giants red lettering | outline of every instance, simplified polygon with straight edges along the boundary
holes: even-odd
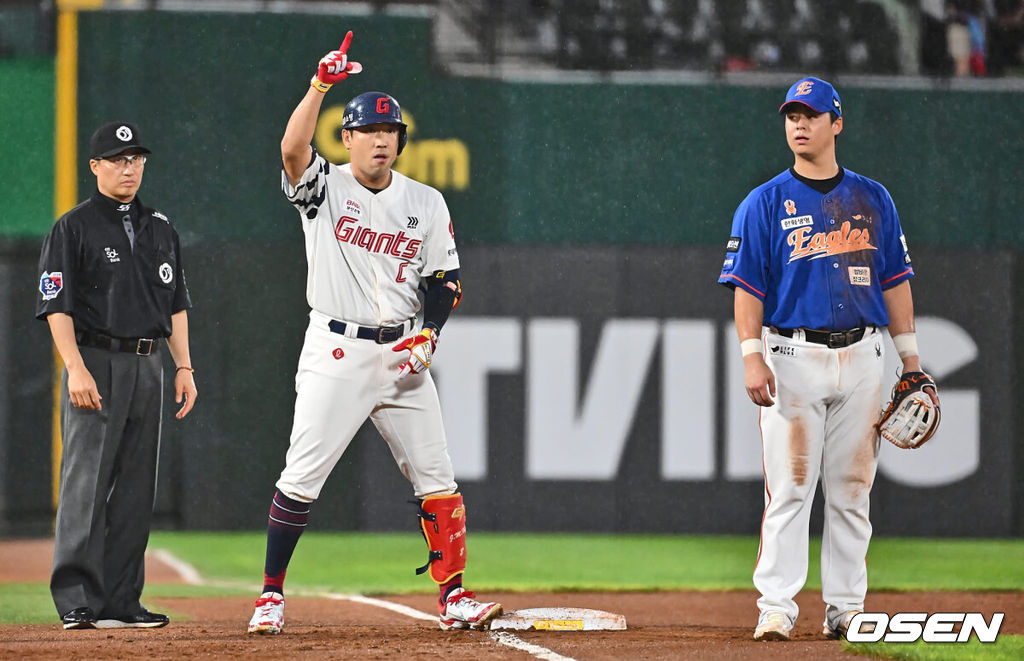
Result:
[[[377,233],[364,227],[362,233],[354,244],[366,249],[371,252],[373,252],[372,247],[376,238]]]
[[[376,106],[376,112],[380,114],[385,114],[389,113],[389,103],[387,99],[382,97],[377,99]]]
[[[415,257],[422,241],[417,239],[418,240],[411,240],[402,256],[407,259],[411,259]]]
[[[391,246],[395,239],[395,236],[389,233],[380,233],[374,246],[371,252],[379,253],[390,254]]]
[[[357,227],[358,220],[344,215],[339,220],[335,228],[336,237],[339,242],[346,243],[363,248],[372,253],[389,255],[406,260],[414,259],[418,253],[422,241],[418,239],[410,239],[403,230],[396,234],[375,232],[365,227]]]
[[[357,219],[347,216],[342,216],[337,223],[335,230],[338,240],[346,243],[354,232],[354,227],[346,224],[351,223],[356,223]]]
[[[409,240],[407,235],[402,230],[398,234],[394,243],[388,253],[396,257],[401,257],[402,255],[399,251],[402,244]]]

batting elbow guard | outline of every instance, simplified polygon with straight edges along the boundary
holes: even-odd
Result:
[[[457,493],[452,495],[430,496],[420,502],[418,514],[423,532],[429,551],[427,563],[415,571],[418,576],[429,570],[432,581],[442,584],[463,573],[465,569],[467,555],[465,542],[466,532],[466,514],[462,495]]]

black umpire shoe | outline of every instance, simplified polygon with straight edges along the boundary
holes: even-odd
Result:
[[[95,626],[98,628],[157,628],[165,626],[169,623],[169,619],[165,614],[153,613],[145,609],[134,614],[101,619],[97,621]]]
[[[96,627],[97,619],[92,609],[88,607],[81,607],[72,610],[64,614],[61,619],[62,623],[64,629],[91,629]]]

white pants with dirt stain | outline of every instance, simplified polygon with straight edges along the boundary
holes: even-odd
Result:
[[[878,438],[874,425],[880,417],[884,355],[883,333],[872,329],[856,344],[836,349],[805,341],[799,331],[792,339],[768,332],[765,341],[765,359],[777,379],[775,405],[760,410],[765,480],[765,507],[758,560],[753,581],[761,596],[758,602],[759,611],[783,611],[795,622],[800,611],[794,599],[807,579],[809,547],[809,517],[819,477],[825,501],[821,556],[821,582],[827,617],[851,610],[862,610],[867,587],[866,555],[872,531],[869,515],[869,495],[877,467]]]

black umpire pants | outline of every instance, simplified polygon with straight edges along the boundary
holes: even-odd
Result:
[[[66,368],[62,380],[61,409],[63,447],[54,557],[50,588],[59,615],[88,605],[100,619],[135,614],[143,610],[139,601],[144,583],[144,554],[148,541],[154,504],[162,410],[163,367],[159,350],[146,357],[80,346],[81,354],[102,398],[100,411],[75,408],[70,401]]]

